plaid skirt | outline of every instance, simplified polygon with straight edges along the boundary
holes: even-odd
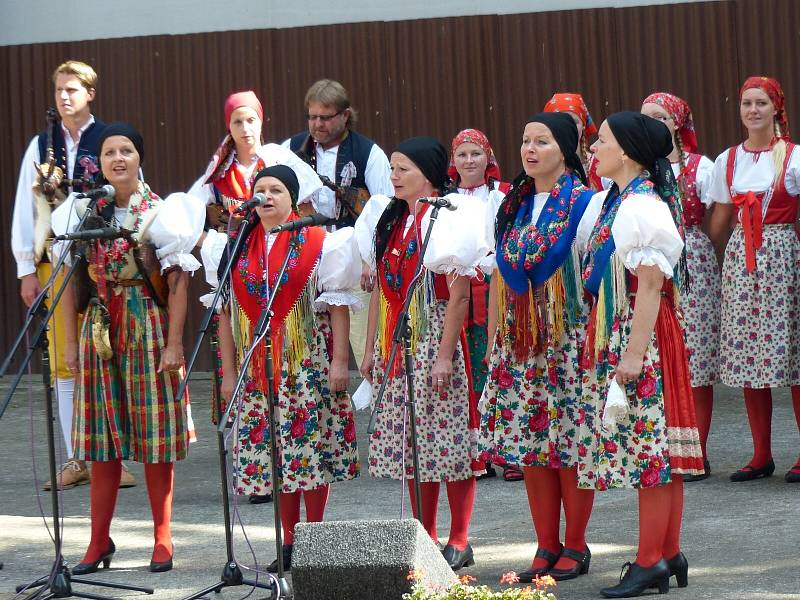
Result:
[[[174,400],[184,372],[157,372],[167,337],[167,311],[157,305],[143,286],[126,287],[109,287],[109,299],[107,306],[111,319],[109,338],[115,355],[109,360],[100,359],[92,340],[92,323],[100,308],[92,305],[86,311],[81,328],[79,361],[81,366],[75,391],[72,436],[75,458],[89,461],[132,460],[145,463],[168,463],[186,458],[190,437],[191,420],[187,393],[179,403]]]

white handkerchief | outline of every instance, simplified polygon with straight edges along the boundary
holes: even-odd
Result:
[[[356,410],[360,410],[364,409],[370,405],[372,397],[372,386],[365,378],[351,397]]]
[[[612,379],[609,385],[606,401],[602,417],[603,424],[607,427],[614,425],[621,420],[627,414],[629,407],[627,398],[624,390],[619,385],[615,379]]]

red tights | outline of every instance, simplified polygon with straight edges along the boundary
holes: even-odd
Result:
[[[680,553],[680,540],[683,509],[683,477],[679,475],[672,475],[672,483],[656,487],[639,489],[639,546],[635,563],[647,569],[652,566],[662,558],[669,559]]]
[[[473,476],[464,480],[446,482],[446,487],[451,517],[451,526],[448,544],[460,550],[464,550],[468,542],[468,532],[474,505],[476,490],[476,480]],[[421,490],[422,524],[434,542],[438,542],[437,522],[438,502],[440,487],[440,482],[422,482],[420,486]],[[414,480],[408,480],[409,490],[413,514],[417,517],[414,499]]]
[[[97,561],[108,549],[110,537],[110,527],[115,507],[121,475],[121,460],[93,462],[90,492],[91,536],[90,543],[82,562],[88,563]],[[173,550],[170,527],[172,504],[173,478],[173,463],[144,464],[147,488],[154,525],[154,548],[151,560],[158,562],[166,562],[172,556]]]
[[[692,392],[703,457],[704,459],[708,460],[707,447],[707,442],[710,430],[712,418],[714,396],[713,391],[713,386],[709,385],[700,387],[693,387]]]
[[[545,467],[524,467],[523,472],[530,509],[539,548],[547,550],[557,555],[561,549],[559,530],[561,507],[563,502],[566,526],[565,535],[565,547],[581,552],[586,549],[585,532],[592,512],[594,495],[592,490],[579,489],[577,483],[577,468],[554,469]],[[563,556],[556,564],[558,569],[569,569],[576,564],[574,560]],[[534,569],[548,566],[547,560],[540,558],[535,558],[532,565]]]
[[[294,530],[296,525],[300,520],[300,503],[302,494],[305,504],[307,522],[322,522],[330,490],[330,485],[323,485],[311,490],[297,491],[289,493],[280,492],[280,509],[283,534],[283,545],[293,545],[294,539]]]

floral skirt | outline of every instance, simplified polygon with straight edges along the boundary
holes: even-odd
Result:
[[[81,367],[75,388],[72,439],[76,459],[93,461],[130,460],[146,463],[168,463],[183,459],[187,454],[192,426],[187,392],[180,402],[176,402],[177,389],[184,371],[157,373],[167,338],[167,312],[156,305],[143,286],[107,288],[110,298],[107,305],[111,318],[109,337],[115,355],[109,360],[100,359],[92,341],[92,322],[99,308],[91,305],[86,311],[81,331],[79,357]]]
[[[520,363],[515,359],[510,340],[504,340],[498,330],[490,364],[490,376],[480,401],[481,423],[479,442],[480,458],[502,465],[541,466],[556,468],[574,467],[587,454],[587,446],[578,434],[582,430],[591,430],[593,426],[595,403],[583,405],[580,363],[580,332],[575,329],[566,331],[560,346]]]
[[[619,487],[628,488],[652,487],[669,483],[673,474],[703,474],[703,463],[683,335],[670,300],[663,296],[653,338],[644,355],[642,371],[637,381],[626,385],[629,407],[626,415],[614,425],[606,426],[601,419],[610,381],[630,337],[633,314],[633,305],[616,317],[607,349],[598,358],[594,368],[585,370],[583,387],[585,402],[595,402],[595,427],[591,430],[583,428],[579,435],[589,447],[588,457],[578,464],[578,487],[602,490]]]
[[[690,289],[682,296],[680,305],[684,315],[686,342],[689,359],[692,387],[699,387],[712,385],[719,382],[720,307],[721,300],[720,280],[716,256],[713,246],[705,233],[698,227],[686,227],[685,237],[687,265],[690,279]]]
[[[794,225],[764,225],[762,247],[756,251],[756,269],[748,274],[745,265],[745,250],[742,226],[736,226],[725,251],[722,281],[722,318],[720,352],[722,382],[728,386],[754,388],[800,385],[800,244]]]
[[[432,391],[431,370],[436,360],[445,319],[446,303],[437,301],[430,309],[426,333],[418,342],[415,355],[414,385],[420,474],[420,481],[425,482],[462,480],[474,476],[473,463],[477,453],[477,431],[470,429],[470,385],[462,343],[458,344],[453,361],[453,373],[449,390],[441,395]],[[374,477],[398,479],[415,477],[410,447],[409,422],[406,407],[406,377],[401,372],[387,383],[381,411],[378,415],[375,430],[370,439],[369,454],[369,473]],[[376,400],[383,370],[376,346],[376,364],[373,389],[373,404]]]
[[[276,401],[280,466],[281,492],[291,493],[300,490],[312,490],[322,485],[356,478],[360,472],[354,416],[350,397],[347,392],[331,393],[328,381],[332,338],[328,317],[323,314],[317,314],[317,327],[313,333],[307,356],[298,372],[291,378],[288,373],[288,363],[284,360],[280,370],[281,380]],[[241,495],[272,494],[270,443],[266,395],[256,385],[251,377],[245,384],[245,392],[232,434],[236,440],[233,457],[237,493]]]

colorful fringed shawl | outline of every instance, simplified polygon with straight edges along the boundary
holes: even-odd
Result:
[[[634,179],[620,195],[615,185],[608,193],[589,239],[583,263],[582,279],[585,288],[593,296],[594,301],[588,325],[587,342],[584,354],[584,367],[593,365],[598,356],[607,346],[615,320],[626,308],[629,302],[628,276],[622,260],[615,253],[615,245],[611,229],[620,206],[630,197],[638,194],[656,196],[654,184],[641,176]],[[682,266],[679,261],[672,278],[673,300],[674,306],[678,306],[682,280],[684,276]]]
[[[576,175],[566,172],[561,176],[551,192],[536,222],[532,221],[535,193],[534,179],[526,177],[511,190],[499,210],[511,211],[518,205],[515,220],[509,220],[505,231],[498,233],[497,262],[500,273],[498,299],[501,318],[498,324],[504,338],[508,333],[513,340],[515,357],[522,361],[558,343],[567,327],[576,326],[580,317],[580,265],[574,241],[578,225],[593,193],[584,186]],[[509,309],[514,319],[505,318]]]
[[[308,227],[299,230],[296,244],[290,244],[294,232],[281,232],[270,248],[266,262],[266,236],[263,227],[257,225],[249,235],[245,249],[239,259],[232,277],[233,297],[233,330],[239,361],[252,341],[253,331],[264,308],[268,303],[269,293],[276,288],[279,269],[289,252],[288,265],[272,306],[273,315],[271,323],[272,359],[277,373],[281,369],[281,358],[286,351],[289,378],[294,376],[307,352],[314,316],[315,280],[314,273],[319,262],[325,237],[324,228]],[[266,390],[266,361],[265,344],[261,343],[252,356],[251,369],[259,389]],[[277,391],[280,377],[275,376],[273,391]],[[296,214],[291,214],[290,221],[298,218]]]

